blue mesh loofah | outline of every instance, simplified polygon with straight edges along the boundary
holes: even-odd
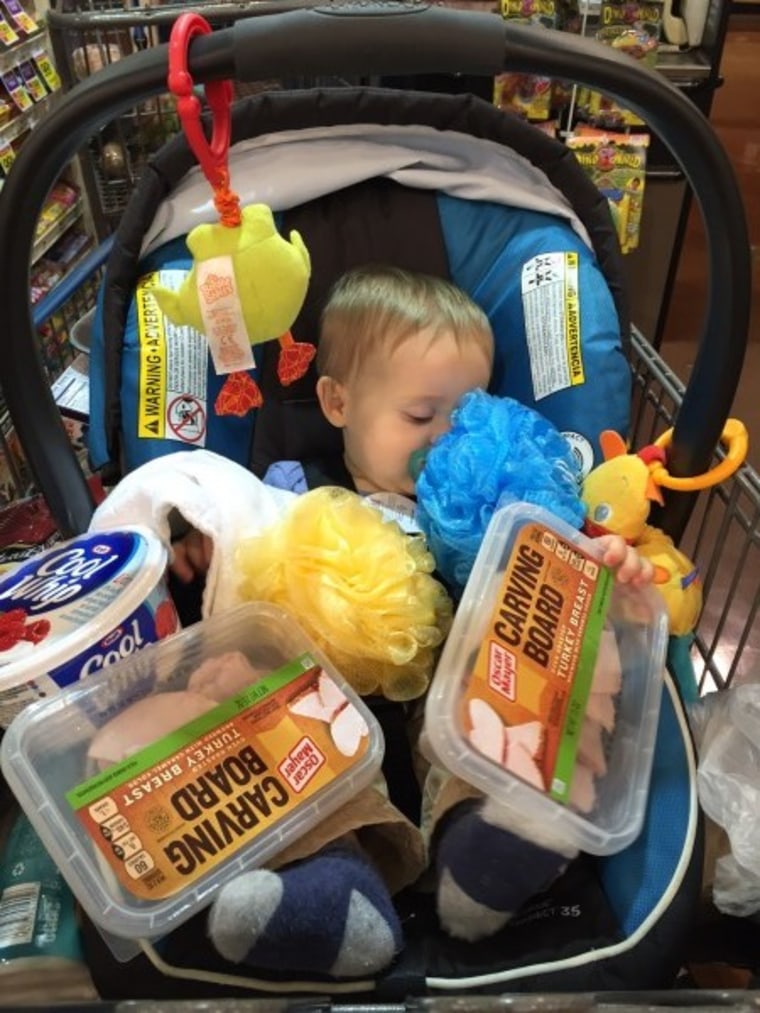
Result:
[[[511,502],[524,501],[542,506],[578,529],[583,524],[585,512],[580,496],[580,471],[568,443],[555,427],[535,411],[510,398],[498,398],[480,391],[474,391],[464,396],[453,415],[451,429],[431,447],[416,485],[418,521],[427,538],[439,572],[454,591],[460,591],[466,583],[490,519],[497,508]]]

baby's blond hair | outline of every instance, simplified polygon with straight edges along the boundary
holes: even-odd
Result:
[[[493,356],[493,334],[486,314],[468,295],[451,283],[440,278],[406,271],[395,267],[371,265],[351,270],[341,277],[331,290],[321,318],[317,363],[317,372],[344,383],[353,377],[357,369],[368,356],[378,351],[389,354],[408,338],[424,329],[432,328],[434,336],[451,334],[458,343],[475,342],[492,362]]]

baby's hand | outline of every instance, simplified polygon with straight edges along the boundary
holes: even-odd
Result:
[[[654,576],[654,569],[650,560],[644,558],[619,535],[604,535],[595,540],[603,547],[602,562],[616,571],[616,579],[621,583],[640,587],[651,583]]]
[[[191,529],[187,534],[172,543],[173,557],[170,568],[176,577],[184,583],[188,583],[199,576],[204,576],[208,571],[210,565],[213,549],[213,543],[210,537],[206,536],[196,529]]]

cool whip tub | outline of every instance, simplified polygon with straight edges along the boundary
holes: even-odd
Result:
[[[87,534],[53,546],[5,575],[0,582],[0,727],[4,727],[30,703],[57,693],[61,688],[98,673],[105,667],[174,632],[180,623],[164,582],[168,554],[162,542],[147,529],[136,526],[115,531]]]

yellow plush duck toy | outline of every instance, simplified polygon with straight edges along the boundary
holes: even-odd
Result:
[[[681,479],[670,476],[665,466],[672,430],[668,431],[653,444],[633,453],[629,452],[624,440],[616,433],[606,430],[599,439],[605,460],[589,473],[584,481],[581,497],[586,507],[585,532],[592,536],[610,533],[620,534],[654,565],[654,585],[663,594],[669,618],[670,633],[678,636],[691,632],[696,625],[702,606],[702,587],[697,567],[678,549],[668,535],[647,523],[652,502],[663,503],[662,487],[690,491],[709,487],[728,477],[740,466],[747,454],[747,430],[737,419],[728,419],[722,438],[729,448],[721,463],[704,475]]]
[[[187,245],[194,259],[193,269],[176,292],[159,286],[152,290],[160,309],[177,325],[190,325],[208,336],[217,370],[231,372],[216,405],[220,414],[237,412],[225,412],[235,387],[243,383],[250,391],[249,408],[261,404],[261,395],[253,380],[244,373],[245,380],[233,377],[253,365],[253,360],[239,359],[239,346],[230,341],[235,327],[253,345],[277,339],[282,347],[277,371],[280,382],[287,385],[304,374],[315,353],[314,345],[295,341],[289,331],[303,303],[310,279],[310,256],[299,232],[291,231],[288,241],[277,232],[271,209],[262,203],[243,207],[238,225],[229,228],[225,223],[200,224],[187,236]],[[229,365],[243,367],[229,370]]]

